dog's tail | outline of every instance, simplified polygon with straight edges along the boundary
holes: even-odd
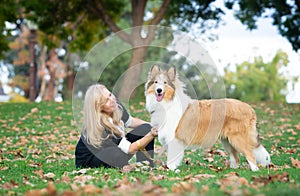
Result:
[[[269,154],[262,144],[261,143],[258,147],[253,150],[254,154],[254,155],[256,159],[257,164],[262,166],[265,167],[269,165],[271,161],[270,155]]]

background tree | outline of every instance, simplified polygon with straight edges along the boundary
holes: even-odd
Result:
[[[282,68],[287,66],[288,62],[288,58],[287,54],[279,50],[274,57],[271,62],[264,63],[262,57],[255,57],[253,62],[244,62],[240,64],[236,65],[236,70],[232,71],[227,68],[225,71],[225,75],[224,77],[227,88],[227,96],[239,99],[246,101],[285,101],[285,96],[287,92],[287,87],[288,77],[283,75]]]
[[[227,8],[234,10],[235,17],[239,20],[251,30],[257,28],[256,24],[259,18],[263,17],[272,19],[272,24],[277,27],[280,34],[284,37],[288,39],[292,46],[295,51],[298,51],[300,48],[300,12],[300,0],[225,0],[225,4]]]
[[[40,31],[44,32],[43,43],[47,45],[50,49],[54,47],[61,47],[62,40],[65,47],[70,51],[87,51],[96,43],[101,40],[112,32],[118,32],[126,28],[131,28],[136,27],[130,32],[123,32],[118,34],[120,39],[131,45],[132,49],[131,58],[128,65],[130,67],[144,62],[146,57],[147,45],[152,42],[157,34],[155,31],[155,25],[167,25],[183,31],[191,31],[195,26],[202,30],[201,34],[208,29],[217,27],[224,13],[223,8],[218,6],[218,4],[214,4],[215,0],[164,0],[158,1],[136,0],[97,0],[93,1],[89,0],[55,1],[39,0],[3,0],[0,4],[0,29],[3,33],[0,36],[0,50],[8,49],[5,46],[5,37],[11,33],[11,29],[6,28],[5,21],[16,24],[14,28],[18,28],[26,18],[37,23]],[[258,1],[256,0],[224,0],[226,7],[234,10],[236,18],[253,30],[256,26],[256,21],[261,17],[269,17],[273,18],[273,24],[278,27],[282,35],[286,37],[292,44],[295,50],[299,50],[299,0],[292,1],[286,0],[279,1],[273,0],[269,1],[265,0]],[[121,88],[125,92],[129,92],[133,89],[127,84],[127,88]],[[154,25],[147,29],[143,29],[141,25]],[[133,84],[135,77],[129,75],[132,79]],[[142,35],[142,31],[147,33]]]
[[[171,24],[179,17],[185,21],[186,30],[193,23],[198,22],[199,18],[204,16],[213,20],[221,19],[218,16],[221,10],[211,9],[210,4],[214,1],[174,1],[168,13],[167,12],[171,0],[157,1],[153,2],[142,0],[123,1],[119,0],[111,1],[104,0],[90,1],[46,1],[42,3],[40,1],[35,0],[31,1],[20,1],[20,4],[25,8],[26,18],[36,22],[41,30],[47,34],[55,34],[61,39],[70,40],[70,48],[74,49],[78,48],[83,49],[89,48],[90,44],[95,43],[96,38],[101,39],[111,32],[118,32],[127,27],[136,27],[130,32],[127,33],[123,32],[118,34],[120,38],[132,46],[132,53],[130,62],[128,67],[144,62],[148,44],[152,42],[155,37],[155,25],[162,24]],[[144,38],[142,35],[142,26],[146,24],[153,25],[147,30],[147,34]],[[132,85],[127,83],[127,88],[122,88],[121,92],[131,92]],[[179,15],[173,15],[177,11],[183,8],[187,10]],[[134,84],[136,78],[128,74],[127,78],[133,78],[130,81]],[[137,70],[138,73],[133,74],[138,75],[143,70]],[[123,17],[129,19],[124,23]],[[146,14],[152,16],[147,18]],[[163,20],[164,15],[168,16]]]

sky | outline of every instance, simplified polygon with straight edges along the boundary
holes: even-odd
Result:
[[[258,20],[258,29],[250,31],[246,29],[246,26],[242,25],[239,21],[235,19],[231,11],[227,11],[224,17],[225,25],[219,27],[215,32],[218,36],[217,40],[206,45],[206,47],[217,66],[220,73],[222,73],[226,65],[234,66],[235,64],[244,62],[245,61],[250,61],[256,56],[262,56],[265,63],[272,60],[278,50],[280,49],[288,54],[289,62],[287,69],[282,71],[287,75],[300,77],[300,51],[297,53],[293,51],[290,43],[283,37],[279,34],[275,26],[272,26],[272,20],[266,18]],[[289,83],[288,88],[289,93],[286,97],[287,102],[292,103],[300,103],[300,81],[296,84],[294,92]]]

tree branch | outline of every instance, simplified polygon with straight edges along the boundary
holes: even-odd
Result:
[[[147,0],[132,0],[132,15],[133,27],[138,26],[142,26],[143,24],[143,19],[145,11],[146,3],[147,5]]]
[[[151,25],[157,25],[162,19],[165,14],[166,11],[171,1],[172,0],[164,0],[162,5],[156,15],[153,19],[151,23]]]
[[[86,6],[88,9],[89,10],[99,17],[114,33],[118,33],[116,34],[124,41],[130,44],[132,44],[130,38],[130,36],[119,28],[116,24],[108,14],[102,4],[100,0],[96,0],[98,1],[93,1],[96,3],[96,7],[95,7],[88,2],[87,2]]]
[[[154,18],[152,19],[150,29],[149,27],[149,32],[147,37],[145,41],[148,43],[150,43],[153,39],[154,41],[155,36],[156,26],[161,21],[164,16],[171,1],[172,0],[164,0],[162,4],[162,5]]]
[[[300,0],[295,0],[295,2],[299,10],[300,10]]]

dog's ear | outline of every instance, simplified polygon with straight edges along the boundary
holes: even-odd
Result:
[[[170,78],[171,81],[175,81],[176,77],[176,70],[174,66],[170,67],[167,73],[169,78]]]
[[[148,76],[149,81],[150,80],[153,79],[155,75],[156,75],[161,71],[158,65],[154,64],[156,65],[153,65]]]

